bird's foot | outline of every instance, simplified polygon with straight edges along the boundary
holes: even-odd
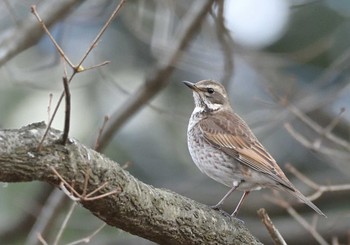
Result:
[[[223,210],[222,209],[222,205],[221,204],[217,204],[209,207],[211,207],[211,208],[217,211]]]
[[[219,212],[226,217],[231,217],[231,215],[222,209],[221,205],[220,204],[216,204],[218,205],[211,206],[211,208]]]

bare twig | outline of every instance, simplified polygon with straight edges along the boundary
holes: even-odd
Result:
[[[31,7],[31,11],[33,15],[37,18],[38,22],[42,25],[41,26],[44,30],[46,34],[47,34],[51,41],[54,45],[56,49],[62,58],[68,63],[70,67],[74,69],[74,65],[73,64],[65,54],[64,52],[58,44],[55,39],[51,34],[43,21],[40,17],[36,9],[36,5],[32,5]]]
[[[120,0],[119,4],[117,6],[109,18],[99,32],[95,38],[92,42],[88,49],[83,56],[77,66],[78,67],[80,67],[85,60],[93,49],[97,46],[97,44],[102,36],[114,19],[119,13],[126,1],[127,0]],[[105,63],[105,62],[101,64],[104,65]]]
[[[338,116],[335,117],[329,124],[329,125],[322,130],[318,138],[316,139],[315,140],[313,144],[314,144],[314,148],[317,149],[321,146],[322,141],[326,134],[327,135],[331,133],[331,132],[334,128],[339,122],[341,118],[345,111],[345,108],[341,108],[340,112],[339,112]]]
[[[295,130],[290,123],[285,123],[284,126],[291,136],[293,137],[300,143],[305,147],[307,148],[318,152],[329,156],[333,156],[338,158],[342,158],[346,160],[350,159],[350,153],[346,151],[342,151],[337,149],[331,148],[324,146],[315,147],[316,145],[312,142],[311,142],[302,135]],[[326,134],[329,135],[331,134]]]
[[[315,239],[319,244],[324,245],[329,245],[325,239],[317,232],[316,227],[315,225],[310,225],[303,217],[298,214],[295,209],[290,206],[288,202],[285,201],[281,198],[270,198],[269,201],[270,201],[285,209],[298,223],[304,227],[304,229],[308,231]]]
[[[288,206],[287,211],[294,219],[298,221],[298,223],[302,225],[315,239],[320,245],[329,245],[329,243],[319,234],[315,228],[311,225],[300,215],[290,206]]]
[[[94,147],[94,149],[97,149],[99,145],[101,134],[102,136],[102,133],[106,126],[107,121],[108,123],[109,118],[110,117],[106,116],[105,115],[103,123],[100,129],[99,130],[98,135],[95,142]]]
[[[325,131],[323,130],[325,129],[315,122],[304,113],[296,107],[289,103],[288,102],[285,106],[288,110],[294,114],[295,116],[312,129],[317,133],[321,135]],[[324,137],[330,140],[336,144],[341,146],[343,147],[350,152],[350,143],[345,140],[344,140],[329,132],[325,134],[324,133]]]
[[[276,245],[287,245],[282,236],[278,230],[274,225],[271,220],[265,209],[262,208],[258,210],[258,214],[261,219],[261,220],[267,229],[272,239]]]
[[[53,95],[51,92],[49,95],[49,101],[47,109],[48,117],[48,122],[50,120],[51,116],[51,109],[52,103]]]
[[[71,198],[74,201],[91,201],[99,199],[106,197],[110,195],[116,194],[121,192],[121,188],[117,188],[111,191],[95,196],[91,196],[93,195],[108,185],[108,182],[105,182],[91,192],[87,194],[87,192],[86,194],[88,182],[90,175],[90,171],[92,170],[87,170],[85,173],[84,184],[83,193],[81,194],[76,191],[73,186],[67,183],[64,179],[57,171],[52,165],[51,169],[55,174],[61,181],[63,183],[64,187],[70,189],[68,190],[72,192],[67,195],[67,196]]]
[[[49,245],[48,244],[45,240],[40,233],[37,233],[37,237],[38,239],[41,243],[41,244],[45,245]]]
[[[62,138],[62,143],[64,146],[67,142],[69,133],[70,123],[71,105],[71,96],[69,86],[69,84],[66,76],[64,76],[63,79],[64,90],[65,98],[65,115],[64,128]]]
[[[103,223],[101,226],[88,236],[86,237],[75,241],[67,244],[68,245],[74,245],[82,243],[89,243],[93,237],[101,231],[106,225],[106,223]]]
[[[173,45],[175,48],[171,52],[166,61],[153,73],[151,78],[146,79],[144,83],[133,95],[129,97],[127,101],[111,116],[110,123],[102,135],[99,147],[97,150],[100,151],[107,145],[112,138],[114,134],[123,124],[126,121],[139,110],[164,87],[168,84],[170,75],[171,75],[177,62],[181,57],[183,53],[182,51],[186,48],[192,39],[210,10],[214,0],[200,0],[194,2],[188,12],[187,18],[182,29],[177,36],[179,37],[177,42]]]
[[[77,204],[76,202],[72,202],[72,203],[66,216],[65,217],[65,218],[57,234],[53,243],[53,245],[57,245],[63,233],[64,229],[65,229],[70,218]]]
[[[110,61],[105,61],[99,64],[95,65],[94,65],[90,67],[85,68],[82,70],[78,70],[78,72],[86,71],[98,68],[106,65],[110,63]],[[81,66],[80,67],[81,69]]]
[[[313,194],[308,196],[308,199],[313,200],[315,200],[320,197],[323,193],[328,192],[343,191],[350,190],[350,184],[338,185],[320,185],[311,180],[300,172],[294,167],[290,164],[286,164],[286,169],[293,174],[304,183],[315,190],[317,190]]]

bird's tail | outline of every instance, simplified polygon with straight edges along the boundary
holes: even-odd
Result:
[[[298,190],[294,188],[294,190],[288,189],[283,189],[285,190],[292,195],[307,205],[319,214],[327,218],[327,216],[314,204],[306,197],[299,191]]]

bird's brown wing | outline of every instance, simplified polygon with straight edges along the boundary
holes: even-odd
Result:
[[[293,191],[295,190],[293,186],[286,177],[276,162],[257,139],[251,131],[246,123],[237,115],[233,113],[228,113],[216,113],[215,116],[209,116],[199,122],[200,128],[206,140],[210,143],[224,151],[227,154],[233,157],[246,166],[261,173],[265,174],[282,185]]]

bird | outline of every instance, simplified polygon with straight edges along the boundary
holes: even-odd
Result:
[[[237,114],[233,111],[226,91],[223,85],[216,81],[212,80],[202,80],[195,83],[184,81],[182,82],[192,90],[193,94],[195,107],[190,117],[187,132],[187,141],[189,152],[193,161],[201,172],[216,181],[230,188],[224,197],[215,205],[212,208],[219,210],[226,199],[236,190],[243,191],[243,194],[231,216],[236,216],[243,202],[251,191],[266,188],[285,191],[307,205],[319,214],[325,217],[327,216],[295,187],[286,176],[275,160],[258,140],[245,121]]]

